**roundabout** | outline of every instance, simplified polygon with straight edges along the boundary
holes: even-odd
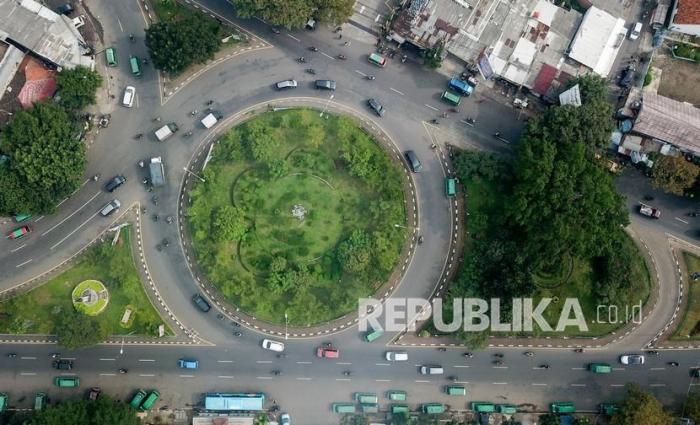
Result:
[[[189,192],[192,202],[186,213],[189,231],[199,267],[227,301],[260,320],[280,324],[287,320],[291,326],[312,326],[329,321],[356,310],[358,298],[370,296],[387,281],[396,265],[407,238],[404,188],[400,165],[392,161],[375,141],[360,129],[352,119],[343,116],[318,114],[315,109],[292,109],[263,113],[229,130],[216,145],[214,158],[203,172],[204,180],[195,182]]]

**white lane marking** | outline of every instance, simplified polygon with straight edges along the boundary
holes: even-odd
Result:
[[[685,224],[689,224],[688,221],[682,219],[678,217],[675,217],[675,219]]]
[[[508,369],[508,366],[495,366],[492,368],[497,369]]]
[[[59,226],[78,212],[94,199],[98,196],[101,192],[98,191],[97,193],[81,206],[68,216],[52,227],[45,232],[40,235],[44,236],[52,231]]]
[[[355,70],[355,72],[365,77],[368,75],[363,72],[358,70]]]
[[[23,376],[34,376],[37,374],[33,372],[21,372],[20,375]]]
[[[142,362],[155,362],[155,360],[153,359],[140,359],[137,361]]]
[[[430,109],[437,111],[439,111],[439,109],[427,104],[425,104],[423,105]]]
[[[667,384],[657,383],[655,384],[651,384],[648,386],[653,387],[665,387],[666,385]]]
[[[62,357],[62,359],[67,360],[76,360],[76,358],[70,357]]]
[[[509,383],[505,382],[495,382],[491,384],[495,385],[506,385]]]
[[[73,376],[77,374],[68,372],[66,372],[68,373],[61,373],[62,376]]]
[[[571,368],[571,370],[585,370],[585,368],[581,367],[575,367]]]
[[[390,90],[391,90],[400,95],[404,96],[405,94],[402,92],[398,90],[391,87],[390,86]]]
[[[58,242],[49,249],[53,250],[56,247],[62,243],[76,232],[96,216],[99,212],[100,211],[96,212],[82,223],[75,229]]]
[[[295,363],[300,364],[312,364],[312,362],[308,361],[298,361]]]
[[[623,371],[626,369],[624,368],[612,368],[613,371]]]
[[[623,384],[610,384],[611,387],[622,387],[625,385]]]
[[[375,382],[391,382],[391,380],[387,379],[376,379]]]
[[[270,380],[273,378],[271,377],[263,376],[260,376],[256,377],[256,379],[266,380]]]
[[[573,384],[569,384],[573,387],[586,387],[586,384],[579,384],[571,383]]]
[[[300,40],[292,35],[288,33],[286,33],[287,36],[293,39],[298,42],[300,42]]]
[[[19,268],[33,261],[33,259],[30,259],[26,261],[15,266],[17,268]]]
[[[302,380],[309,381],[313,379],[310,377],[297,377],[296,380]]]
[[[224,379],[233,379],[234,377],[235,376],[224,375],[221,375],[217,376],[217,378]]]
[[[454,383],[459,384],[469,384],[469,381],[454,381]]]
[[[261,364],[268,364],[273,362],[271,361],[263,360],[260,360],[256,361],[256,363]]]
[[[179,377],[184,378],[192,378],[195,376],[193,375],[179,375]]]
[[[655,368],[650,368],[651,371],[656,371],[665,370],[665,368],[663,367],[657,367]]]
[[[379,21],[380,20],[382,15],[381,14],[377,14],[377,15],[374,21],[375,23]]]
[[[430,381],[424,380],[416,380],[413,382],[420,383],[430,383]]]
[[[124,30],[121,22],[120,19],[117,19],[119,27],[122,32],[124,32]]]
[[[39,217],[35,220],[33,221],[36,223],[40,221],[44,218],[46,217],[42,215],[42,216]]]
[[[338,362],[335,364],[340,365],[350,365],[353,363],[347,362]]]
[[[377,363],[374,365],[381,366],[390,366],[390,364],[388,363]]]
[[[13,253],[18,251],[26,246],[26,243],[10,251],[12,253]]]
[[[144,377],[152,377],[156,375],[152,374],[139,374],[139,376]]]
[[[115,374],[113,373],[100,373],[99,376],[115,376]]]
[[[547,384],[545,383],[533,383],[530,385],[535,386],[547,386]]]
[[[117,359],[113,358],[100,358],[99,361],[114,361]]]
[[[335,57],[329,55],[323,52],[319,52],[323,55],[330,59],[335,60]]]
[[[363,14],[364,10],[365,10],[365,6],[363,4],[360,8],[359,13],[362,14]]]
[[[347,378],[337,378],[334,380],[339,381],[351,381],[351,379]]]
[[[219,360],[216,362],[221,363],[233,363],[233,360]]]
[[[36,357],[26,356],[22,356],[24,357],[20,357],[20,359],[25,360],[36,360]]]
[[[471,366],[463,365],[455,365],[452,367],[457,368],[468,368]]]

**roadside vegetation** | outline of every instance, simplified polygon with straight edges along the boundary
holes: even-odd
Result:
[[[399,169],[375,142],[348,118],[332,116],[321,118],[316,110],[289,110],[264,114],[229,131],[215,147],[213,158],[203,174],[205,182],[198,181],[190,194],[192,204],[187,213],[197,260],[204,273],[230,302],[258,318],[277,323],[285,323],[285,312],[290,324],[304,326],[330,320],[357,309],[357,298],[369,296],[386,281],[397,262],[406,236],[402,177]]]
[[[463,151],[456,154],[454,166],[466,192],[467,234],[463,264],[448,293],[448,297],[500,298],[503,320],[509,321],[511,298],[533,297],[535,304],[543,297],[554,298],[544,316],[554,328],[566,298],[578,298],[589,326],[587,337],[606,333],[623,324],[625,307],[646,302],[650,289],[650,275],[635,245],[622,228],[629,223],[622,197],[614,190],[611,175],[595,157],[596,151],[606,145],[612,126],[610,107],[606,100],[605,82],[599,78],[587,76],[573,82],[581,85],[583,103],[581,107],[557,106],[530,120],[513,158]],[[617,305],[620,316],[617,323],[596,323],[597,305]],[[469,344],[478,345],[484,341],[485,334],[462,333],[461,337]],[[565,335],[579,334],[577,328],[567,328]]]
[[[158,313],[152,305],[143,288],[133,260],[129,241],[130,235],[128,231],[123,230],[119,241],[113,248],[109,240],[89,249],[85,255],[75,265],[38,288],[9,300],[0,304],[0,333],[15,334],[57,334],[60,345],[72,349],[96,344],[106,339],[109,335],[130,334],[153,336],[158,336],[158,326],[163,323]],[[109,304],[99,315],[91,316],[79,313],[74,307],[71,295],[75,286],[88,279],[95,279],[103,283],[109,292]],[[131,318],[124,326],[121,321],[127,308],[132,309]],[[172,333],[166,324],[166,335]]]
[[[676,156],[669,156],[661,155],[654,160],[654,165],[651,171],[652,178],[651,183],[656,188],[662,189],[663,191],[677,195],[683,195],[697,184],[700,173],[700,166],[688,160],[682,155]]]
[[[683,251],[683,261],[686,267],[686,275],[688,279],[689,290],[688,293],[688,302],[681,322],[674,333],[671,339],[679,340],[698,339],[700,335],[700,257]]]
[[[8,425],[138,425],[142,422],[137,416],[136,411],[127,404],[113,399],[103,394],[96,401],[78,400],[70,400],[47,406],[44,410],[36,412],[20,410],[8,411],[0,415],[0,423]]]
[[[231,3],[239,17],[246,18],[260,18],[272,25],[281,26],[291,29],[300,28],[304,26],[310,18],[314,18],[320,23],[335,25],[345,22],[352,14],[352,7],[355,1],[347,0],[232,0]]]

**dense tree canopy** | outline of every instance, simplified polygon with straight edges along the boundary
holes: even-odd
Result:
[[[159,69],[173,75],[179,74],[189,66],[196,63],[203,63],[208,60],[212,59],[221,46],[221,27],[219,23],[205,17],[201,14],[195,14],[177,21],[165,21],[156,23],[146,30],[146,44],[154,65]]]
[[[691,162],[686,160],[683,156],[665,156],[661,155],[654,163],[652,171],[652,185],[665,191],[671,193],[678,195],[682,195],[695,184],[700,173],[700,167]]]
[[[247,226],[243,209],[227,205],[218,208],[213,211],[212,224],[212,235],[220,241],[238,241],[244,236],[247,230]]]
[[[105,395],[101,395],[96,401],[78,400],[73,400],[62,402],[56,405],[47,407],[46,409],[38,412],[28,420],[27,425],[140,425],[140,419],[136,416],[136,412],[127,404],[116,401]]]
[[[615,414],[611,419],[610,424],[613,425],[671,425],[673,422],[671,416],[663,410],[663,406],[652,394],[642,390],[639,386],[631,384],[628,387],[626,396],[620,412]]]
[[[290,29],[303,27],[309,18],[314,18],[321,22],[327,22],[333,24],[341,23],[351,16],[353,1],[347,0],[231,0],[238,16],[246,18],[258,17],[274,25],[283,26]]]
[[[65,69],[58,74],[57,79],[58,92],[60,96],[60,104],[69,110],[78,110],[95,103],[96,93],[102,82],[102,78],[100,74],[85,67],[80,66],[72,69]]]
[[[100,326],[99,322],[91,318],[72,309],[62,312],[56,323],[55,329],[58,339],[58,344],[63,347],[70,349],[74,349],[91,346],[101,342],[107,337],[105,330]]]
[[[0,191],[0,205],[5,213],[26,212],[50,212],[58,201],[75,190],[78,186],[85,167],[85,145],[76,138],[77,133],[74,123],[68,113],[60,106],[50,103],[45,104],[41,103],[28,110],[17,113],[1,134],[0,151],[9,157],[6,168],[0,171],[0,179],[10,190]]]

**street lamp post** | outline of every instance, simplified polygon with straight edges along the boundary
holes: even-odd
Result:
[[[183,167],[183,170],[188,173],[199,179],[200,181],[205,182],[205,179],[193,172],[186,167]]]
[[[319,115],[321,117],[323,117],[324,113],[325,113],[327,108],[328,108],[330,101],[334,98],[334,94],[332,94],[327,101],[323,109]]]
[[[394,227],[399,228],[400,228],[409,229],[407,228],[409,227],[398,224],[394,224]]]
[[[286,311],[285,312],[285,340],[289,339],[288,338],[288,315]]]

